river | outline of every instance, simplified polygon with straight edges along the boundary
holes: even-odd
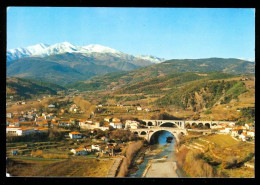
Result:
[[[128,175],[130,176],[127,177],[134,178],[141,178],[149,162],[149,160],[153,159],[157,159],[167,156],[167,161],[172,161],[172,162],[176,161],[174,148],[175,140],[172,140],[172,142],[167,144],[166,139],[168,136],[173,137],[173,136],[170,132],[166,131],[162,131],[160,135],[158,137],[158,144],[154,144],[149,146],[148,150],[149,150],[152,152],[159,148],[163,148],[163,150],[159,153],[155,155],[144,155],[144,160],[140,165],[136,165],[138,166],[138,170],[134,173]],[[177,172],[178,177],[185,177],[185,173],[180,169],[177,168],[176,172]]]

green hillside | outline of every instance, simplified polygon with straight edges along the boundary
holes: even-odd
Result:
[[[155,104],[162,106],[170,106],[168,105],[179,107],[185,109],[190,108],[194,111],[205,108],[210,109],[215,103],[224,104],[229,103],[233,99],[237,99],[240,94],[247,92],[247,90],[244,83],[239,81],[233,80],[232,81],[216,80],[212,81],[208,79],[198,80],[185,84],[181,87],[170,91],[163,97],[157,100]]]
[[[124,72],[117,72],[99,75],[93,77],[87,81],[83,82],[77,82],[69,85],[68,88],[75,88],[82,91],[105,90],[109,90],[121,88],[127,86],[138,83],[144,83],[142,84],[151,83],[149,80],[154,78],[155,83],[157,81],[156,77],[162,77],[168,75],[175,75],[180,76],[177,82],[183,80],[180,73],[189,72],[205,73],[214,72],[221,72],[227,74],[236,74],[234,75],[243,74],[249,74],[253,75],[255,71],[254,69],[255,65],[254,63],[242,60],[236,59],[209,58],[207,59],[196,59],[174,60],[169,60],[162,63],[146,67],[143,67],[135,70]],[[197,75],[188,77],[189,75],[184,78],[193,78],[197,79],[202,78]],[[166,76],[166,79],[159,79],[162,81],[168,80]],[[169,81],[169,83],[177,83],[173,82]],[[142,91],[140,88],[138,91]]]
[[[7,77],[6,82],[6,91],[7,97],[12,96],[19,99],[25,99],[30,98],[35,95],[44,94],[50,94],[54,95],[57,94],[57,91],[62,90],[66,89],[65,88],[51,83],[45,82],[41,82],[34,80],[30,80],[17,78],[11,77]]]

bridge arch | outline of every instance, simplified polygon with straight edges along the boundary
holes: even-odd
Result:
[[[199,123],[196,125],[200,128],[203,128],[204,124],[203,126],[203,123],[199,122],[201,123]]]
[[[148,132],[142,131],[141,131],[140,135],[146,135],[147,133]]]
[[[138,132],[136,131],[133,133],[136,135],[138,135]]]
[[[172,137],[173,135],[174,140],[178,141],[178,134],[175,132],[170,131],[166,129],[161,129],[159,130],[152,132],[154,133],[149,134],[148,139],[149,142],[153,142],[154,136],[155,138],[156,133],[163,132],[163,131],[171,133]]]
[[[205,123],[205,127],[210,128],[211,128],[210,123]]]
[[[170,122],[165,122],[161,124],[160,123],[160,127],[170,127],[177,128],[178,127],[176,123]]]
[[[147,124],[149,126],[153,126],[153,124],[150,120]]]

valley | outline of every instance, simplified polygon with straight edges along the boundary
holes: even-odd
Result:
[[[89,52],[90,48],[98,50],[96,45],[83,49],[87,53],[80,53],[78,48],[67,43],[59,44],[62,53],[53,54],[52,46],[47,46],[42,50],[48,50],[47,54],[31,54],[8,61],[6,84],[6,113],[7,171],[11,176],[62,177],[150,177],[216,177],[254,177],[254,162],[255,88],[254,63],[238,59],[209,58],[205,59],[161,60],[155,62],[156,58],[145,57],[139,58],[101,47],[105,52]],[[166,145],[166,139],[160,140],[165,134],[174,138],[172,144]],[[172,170],[160,170],[164,165]],[[167,123],[159,125],[156,121]],[[153,132],[157,133],[152,137]]]

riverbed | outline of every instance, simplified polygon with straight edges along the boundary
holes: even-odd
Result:
[[[149,146],[141,164],[137,165],[138,169],[135,173],[130,174],[128,177],[133,178],[140,178],[144,176],[142,175],[146,175],[143,177],[173,177],[171,178],[185,177],[184,174],[181,169],[178,169],[176,162],[174,144],[175,146],[175,140],[172,140],[171,144],[166,142],[166,138],[170,136],[173,137],[170,132],[164,131],[158,138],[158,144],[151,145]],[[163,162],[159,162],[157,159],[162,159]]]

